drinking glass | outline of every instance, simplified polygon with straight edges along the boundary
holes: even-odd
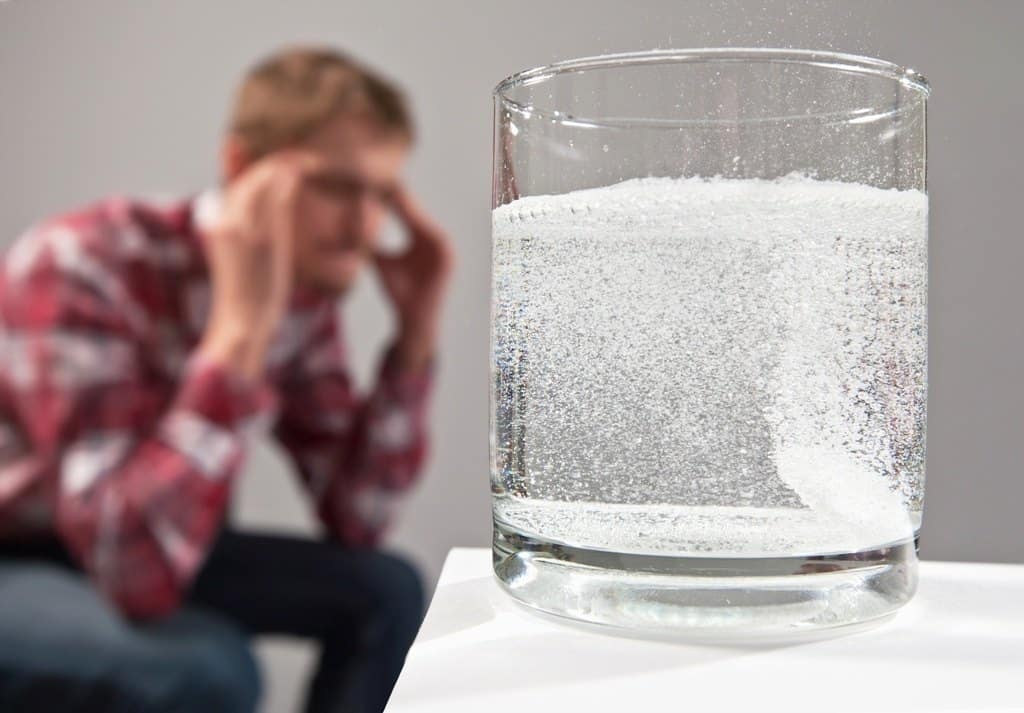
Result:
[[[897,610],[915,591],[925,465],[927,234],[925,111],[929,88],[921,74],[885,61],[823,51],[709,49],[622,54],[569,61],[512,75],[494,90],[491,454],[495,574],[513,598],[548,613],[636,631],[752,637],[874,621]]]

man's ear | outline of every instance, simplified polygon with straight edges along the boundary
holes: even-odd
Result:
[[[241,138],[232,134],[228,134],[222,143],[220,155],[221,173],[224,183],[229,183],[233,181],[247,169],[252,163],[251,153]]]

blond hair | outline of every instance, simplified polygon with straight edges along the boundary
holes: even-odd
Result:
[[[260,62],[246,74],[237,92],[229,121],[229,131],[242,140],[253,159],[301,142],[332,118],[342,115],[361,116],[411,142],[414,134],[412,120],[404,94],[390,82],[348,57],[334,50],[317,48],[294,48],[279,52]]]

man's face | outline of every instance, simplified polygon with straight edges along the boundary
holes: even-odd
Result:
[[[313,152],[324,165],[324,170],[311,180],[301,193],[299,208],[299,234],[294,249],[296,286],[333,295],[344,293],[353,283],[361,268],[371,259],[409,148],[407,139],[395,133],[384,131],[361,117],[342,116],[328,122],[304,143],[301,148]]]

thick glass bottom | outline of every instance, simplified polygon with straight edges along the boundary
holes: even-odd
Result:
[[[916,541],[908,540],[860,552],[794,557],[683,557],[618,553],[568,546],[521,533],[501,522],[494,523],[493,568],[504,588],[518,601],[542,612],[644,635],[705,639],[758,639],[784,638],[879,620],[895,612],[913,596],[917,583]]]

